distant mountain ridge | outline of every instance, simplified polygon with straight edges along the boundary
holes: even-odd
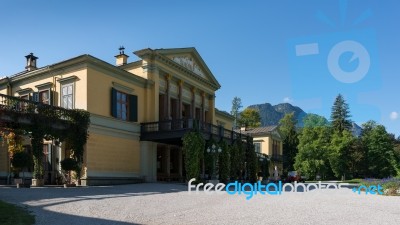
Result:
[[[283,103],[275,105],[274,106],[269,103],[265,103],[263,104],[252,105],[247,108],[251,108],[258,109],[260,113],[261,121],[261,125],[264,126],[278,125],[280,120],[284,117],[285,114],[289,114],[293,112],[294,112],[294,115],[298,122],[298,127],[303,127],[303,119],[307,114],[300,107],[294,106],[288,103]]]
[[[268,126],[279,125],[279,121],[283,118],[285,114],[289,114],[293,112],[296,120],[298,121],[297,126],[302,127],[304,126],[303,119],[308,115],[300,107],[291,105],[290,103],[283,103],[275,105],[271,105],[270,103],[251,105],[247,108],[259,109],[261,120],[261,126]],[[361,136],[362,128],[358,125],[352,121],[352,131],[355,136]]]

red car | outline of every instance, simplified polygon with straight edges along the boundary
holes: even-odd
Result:
[[[297,181],[298,183],[303,182],[304,184],[305,180],[305,177],[300,176],[297,172],[298,171],[290,171],[289,173],[288,171],[288,176],[286,180],[286,182],[290,183],[293,182]]]

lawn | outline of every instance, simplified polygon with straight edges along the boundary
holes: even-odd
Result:
[[[3,225],[27,225],[34,224],[35,222],[35,217],[29,213],[26,209],[7,203],[0,200],[0,224]]]

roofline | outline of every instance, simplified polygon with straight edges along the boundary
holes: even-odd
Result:
[[[73,66],[82,63],[87,63],[97,65],[109,70],[113,70],[117,73],[119,73],[132,81],[145,85],[153,83],[146,79],[124,70],[124,69],[120,68],[102,60],[88,54],[83,54],[85,55],[81,55],[69,59],[45,66],[32,71],[28,71],[24,73],[19,73],[9,76],[0,79],[0,84],[3,84],[8,78],[12,82],[14,82],[25,79],[40,75],[44,73],[64,68],[69,66]]]
[[[216,108],[215,109],[215,113],[223,116],[230,119],[234,120],[235,119],[234,116],[233,116],[226,112],[220,110]]]

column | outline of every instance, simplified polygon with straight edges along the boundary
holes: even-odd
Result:
[[[166,157],[165,156],[166,164],[166,174],[168,178],[170,175],[170,156],[171,158],[170,153],[170,146],[167,146],[166,149],[166,155],[165,153]]]
[[[193,119],[195,116],[195,102],[196,88],[194,87],[191,88],[192,93],[192,97],[191,108],[191,115]]]
[[[166,80],[166,95],[165,106],[165,110],[164,115],[165,113],[165,118],[166,120],[170,120],[171,119],[170,114],[171,116],[171,112],[170,105],[171,107],[170,94],[170,89],[171,75],[168,74],[165,76]]]
[[[178,98],[178,119],[182,119],[182,110],[183,104],[182,100],[183,88],[183,82],[184,81],[180,80],[178,82],[179,91]]]
[[[202,98],[201,103],[201,113],[200,117],[202,122],[205,122],[205,92],[202,92],[201,95],[201,100]]]
[[[179,176],[182,177],[183,173],[183,151],[182,153],[183,149],[181,148],[179,148],[179,155],[178,153],[179,161],[179,166],[178,164],[179,168],[178,166],[179,170]]]

